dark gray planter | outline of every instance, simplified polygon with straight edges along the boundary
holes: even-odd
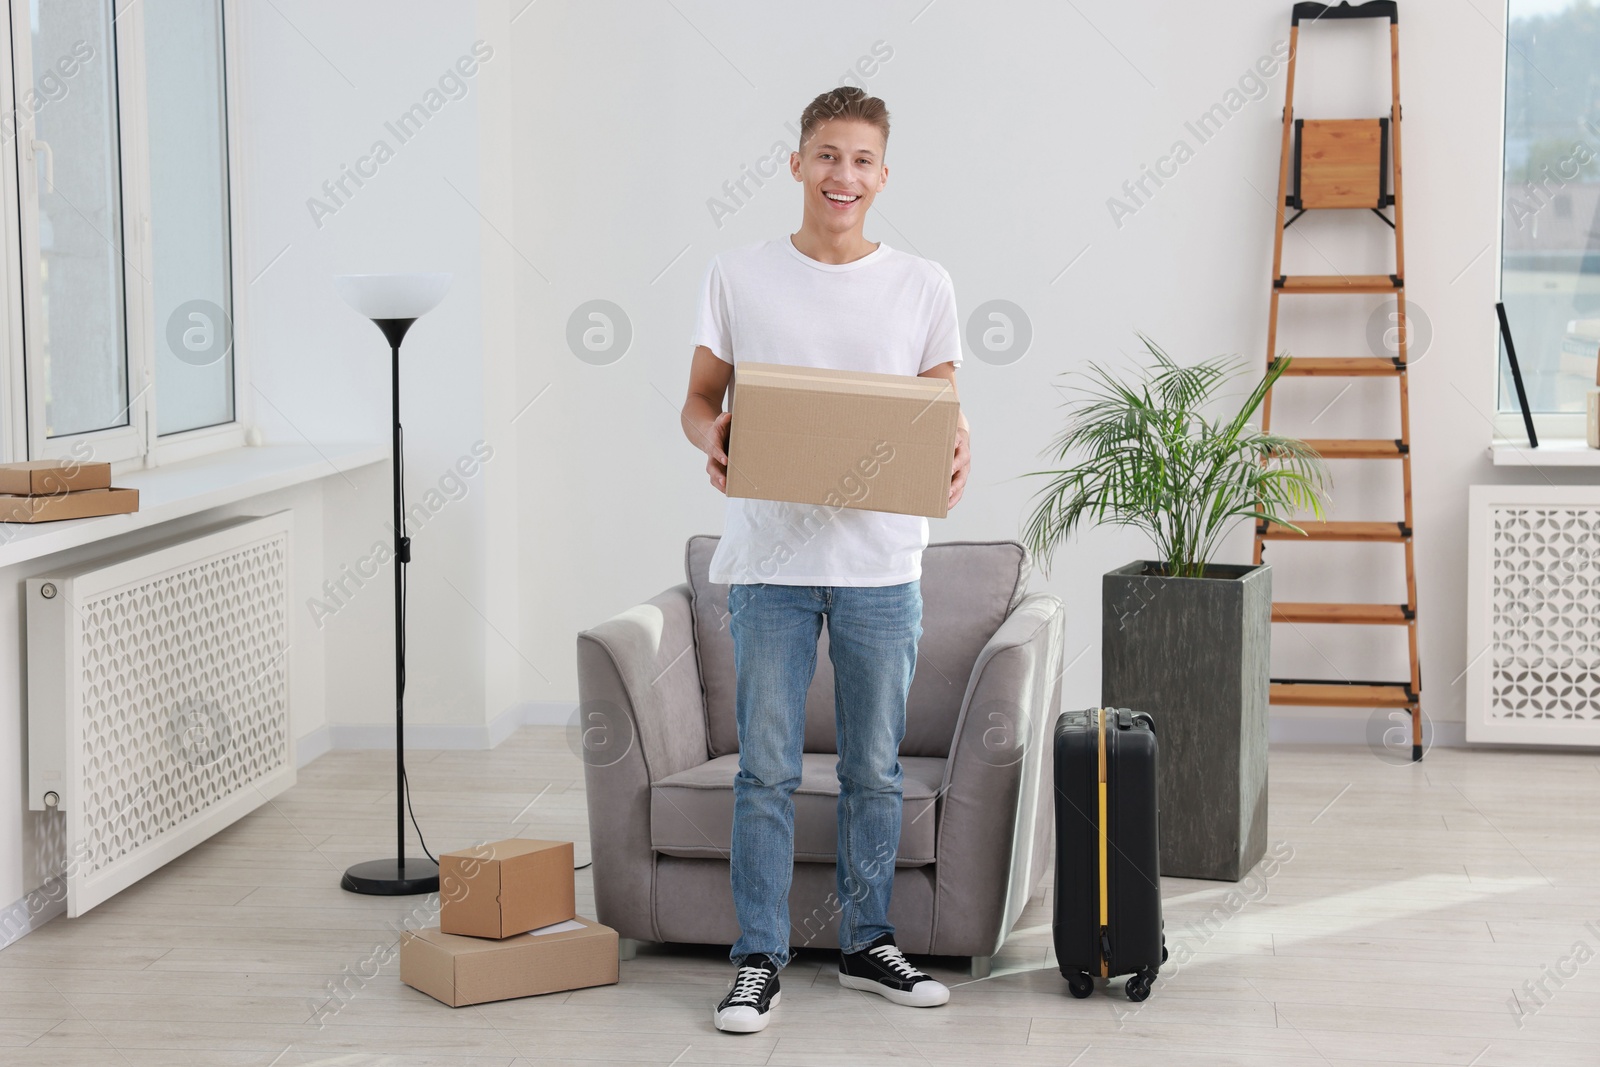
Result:
[[[1265,851],[1267,830],[1267,766],[1271,577],[1269,567],[1211,565],[1206,579],[1160,577],[1160,563],[1137,562],[1104,575],[1102,704],[1150,712],[1154,717],[1159,750],[1161,875],[1238,881],[1259,861]]]

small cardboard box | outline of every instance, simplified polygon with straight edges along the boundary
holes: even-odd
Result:
[[[726,495],[942,518],[946,517],[959,407],[952,385],[945,379],[745,362],[735,369]]]
[[[404,932],[400,948],[400,978],[405,983],[453,1007],[616,983],[618,979],[618,935],[613,929],[580,917],[497,941],[448,934],[436,929]]]
[[[111,488],[78,490],[50,495],[0,495],[0,522],[30,523],[138,512],[139,492],[136,488]]]
[[[572,842],[512,839],[440,855],[440,927],[443,933],[489,938],[504,938],[575,918],[574,848]]]
[[[82,462],[56,459],[19,462],[0,464],[0,494],[17,495],[50,495],[84,490],[109,488],[111,483],[110,464],[106,462]]]

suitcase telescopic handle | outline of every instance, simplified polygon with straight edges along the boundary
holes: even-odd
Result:
[[[1125,709],[1114,709],[1117,717],[1117,725],[1119,729],[1130,729],[1137,723],[1141,723],[1153,733],[1155,732],[1154,720],[1150,713]]]

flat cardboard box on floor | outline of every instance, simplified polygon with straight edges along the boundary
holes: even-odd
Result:
[[[576,917],[573,842],[524,839],[510,839],[440,855],[440,927],[443,933],[489,938],[505,938]]]
[[[452,935],[433,928],[403,933],[400,949],[400,977],[403,982],[453,1007],[616,983],[618,979],[618,934],[610,928],[580,917],[556,924],[546,932],[536,931],[498,940]]]
[[[139,493],[137,489],[113,487],[112,488],[79,490],[48,495],[0,495],[0,522],[30,523],[138,512]]]
[[[726,496],[851,508],[941,518],[946,517],[959,407],[953,388],[946,379],[741,361],[735,368]]]
[[[110,488],[111,483],[110,466],[109,462],[81,462],[69,459],[50,459],[0,464],[0,494],[19,495],[46,495],[85,490]]]

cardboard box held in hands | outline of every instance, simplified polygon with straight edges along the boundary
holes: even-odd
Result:
[[[946,379],[746,362],[735,368],[726,495],[942,518],[946,517],[959,407],[953,388]]]

